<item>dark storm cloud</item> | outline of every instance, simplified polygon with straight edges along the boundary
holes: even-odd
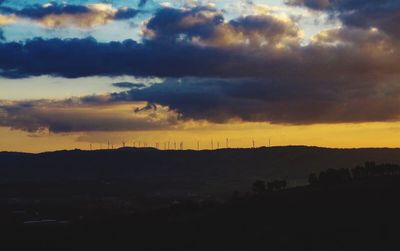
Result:
[[[113,83],[112,86],[124,89],[131,89],[142,88],[146,86],[142,83],[138,83],[124,82],[119,82],[117,83]]]
[[[286,4],[297,6],[305,6],[312,9],[319,10],[324,10],[330,8],[333,1],[331,0],[289,0],[285,2],[288,3]]]
[[[0,12],[4,14],[14,14],[18,16],[23,17],[34,19],[40,19],[49,15],[74,14],[82,14],[90,12],[90,10],[88,7],[79,5],[74,5],[60,4],[54,3],[48,6],[39,5],[35,5],[21,9],[15,9],[7,7],[1,7]]]
[[[140,43],[131,40],[104,43],[91,39],[36,39],[20,43],[0,43],[0,74],[9,77],[43,75],[74,77],[101,75],[113,76],[124,75],[167,77],[165,82],[146,87],[113,94],[107,98],[95,96],[81,98],[80,103],[94,107],[106,104],[142,101],[167,107],[177,113],[181,119],[194,119],[224,122],[234,119],[246,121],[268,121],[274,123],[301,124],[348,122],[389,121],[400,119],[400,64],[400,50],[397,39],[388,32],[355,26],[349,26],[320,32],[308,45],[301,45],[298,26],[290,20],[282,19],[270,15],[242,17],[225,22],[220,12],[210,8],[199,7],[189,10],[163,9],[156,13],[144,29],[145,39]],[[52,131],[89,130],[90,124],[73,127],[62,118],[63,126],[56,126],[48,121],[48,117],[35,122],[35,118],[44,115],[36,112],[13,110],[10,106],[3,108],[7,123],[17,128],[28,128],[32,125],[48,126]],[[145,112],[160,112],[160,109],[149,109],[145,108],[130,109],[131,114],[141,115]],[[26,122],[23,116],[30,116]],[[43,105],[52,107],[50,102]]]
[[[347,75],[361,74],[366,76],[370,70],[384,74],[398,73],[398,64],[394,64],[399,58],[399,51],[391,45],[382,34],[359,30],[340,30],[340,32],[332,33],[319,43],[314,43],[304,47],[299,46],[288,49],[278,49],[274,46],[250,47],[233,47],[225,48],[209,46],[199,46],[185,42],[168,42],[153,40],[140,43],[130,40],[119,42],[101,43],[92,38],[82,39],[52,39],[48,40],[40,39],[29,40],[24,43],[13,42],[7,43],[0,43],[0,61],[1,75],[5,76],[50,75],[69,77],[77,77],[97,75],[104,75],[108,76],[125,75],[169,77],[183,77],[187,76],[206,77],[260,77],[283,76],[322,78],[334,77],[340,74]],[[343,43],[337,46],[324,46],[324,43]],[[387,46],[388,51],[382,50],[383,46]],[[373,48],[379,43],[380,47]]]
[[[294,84],[292,79],[242,79],[238,80],[222,79],[170,79],[161,84],[156,84],[144,89],[129,91],[112,95],[112,101],[146,101],[152,104],[160,104],[178,112],[185,119],[196,119],[212,121],[218,123],[236,119],[244,121],[269,121],[273,123],[300,124],[349,122],[387,121],[400,119],[400,113],[398,109],[400,102],[400,88],[392,89],[390,93],[383,87],[364,87],[374,83],[366,83],[358,87],[354,86],[350,89],[337,87],[348,83],[339,79],[322,82],[301,80]]]
[[[171,77],[194,76],[229,77],[233,75],[242,76],[267,75],[272,71],[276,72],[276,66],[270,65],[290,60],[291,55],[286,52],[278,52],[275,47],[278,43],[285,44],[287,39],[291,41],[288,45],[292,46],[292,40],[297,40],[297,30],[293,23],[286,23],[273,17],[261,17],[255,16],[239,19],[227,24],[221,22],[219,13],[212,9],[202,8],[186,11],[169,9],[160,11],[148,23],[147,32],[152,34],[141,43],[130,40],[118,42],[101,43],[92,38],[82,39],[53,39],[47,40],[39,38],[23,42],[1,43],[0,48],[1,57],[0,61],[1,75],[5,76],[50,75],[54,75],[66,77],[78,77],[96,75],[104,75],[111,76],[128,74],[129,75]],[[265,59],[251,56],[253,50],[260,49],[261,42],[265,44],[260,52],[269,56]],[[256,47],[252,48],[245,46],[245,42],[254,43]],[[226,41],[226,37],[232,38]]]
[[[161,39],[175,40],[180,35],[184,35],[190,37],[199,36],[203,38],[207,38],[213,35],[216,26],[223,23],[224,19],[221,13],[217,12],[215,9],[207,7],[198,7],[188,10],[184,10],[169,8],[160,9],[148,23],[147,28],[156,34],[157,37]]]
[[[7,14],[15,14],[16,16],[28,18],[33,19],[41,19],[47,16],[52,15],[64,15],[62,14],[73,15],[86,14],[91,12],[94,10],[90,6],[82,5],[61,4],[53,2],[49,5],[45,6],[41,5],[35,5],[27,7],[20,9],[15,9],[8,7],[0,7],[0,13]],[[140,11],[135,9],[129,8],[121,8],[116,11],[114,17],[119,20],[124,19],[129,19],[135,17]]]
[[[43,75],[47,74],[73,78],[77,77],[98,75],[115,76],[120,75],[155,76],[172,76],[217,74],[224,60],[230,54],[216,49],[207,49],[188,44],[169,44],[154,42],[150,42],[143,44],[130,40],[119,42],[101,43],[92,38],[82,39],[69,39],[65,40],[57,39],[46,40],[38,38],[22,43],[13,42],[0,44],[0,67],[3,71],[0,75],[7,76],[11,75],[15,77],[20,73],[22,77],[29,75]],[[197,62],[192,62],[195,57]]]
[[[80,27],[91,27],[95,25],[104,24],[111,20],[122,20],[134,18],[134,17],[141,12],[139,10],[125,7],[117,9],[113,9],[111,5],[97,4],[85,5],[61,4],[54,2],[46,5],[34,5],[22,8],[23,9],[16,9],[8,7],[0,7],[0,14],[14,16],[18,18],[27,18],[36,21],[45,26],[52,27],[61,27],[69,25],[76,25]]]
[[[114,16],[114,19],[117,20],[121,20],[130,19],[136,17],[140,12],[139,10],[130,8],[126,8],[124,9],[119,9]]]
[[[253,15],[242,17],[225,22],[222,12],[210,7],[195,7],[194,9],[184,10],[168,8],[159,10],[153,18],[147,24],[146,30],[153,40],[172,41],[170,42],[183,41],[197,41],[198,44],[210,46],[222,46],[226,47],[234,45],[255,44],[258,46],[263,43],[269,45],[281,42],[286,38],[288,38],[298,42],[299,36],[299,29],[296,24],[289,20],[283,20],[271,15]]]

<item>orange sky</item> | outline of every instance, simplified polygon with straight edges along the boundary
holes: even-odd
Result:
[[[306,145],[343,148],[364,147],[400,147],[400,123],[373,123],[296,126],[273,125],[265,123],[237,123],[220,125],[210,124],[191,124],[184,128],[170,130],[127,132],[94,132],[57,134],[51,133],[30,134],[26,132],[0,127],[0,151],[13,151],[36,152],[78,148],[89,149],[90,145],[94,148],[106,147],[108,140],[117,147],[121,146],[123,141],[127,141],[127,145],[132,145],[134,141],[154,146],[155,142],[159,142],[160,149],[164,147],[164,143],[170,141],[170,147],[173,148],[173,142],[176,141],[178,148],[181,141],[185,148],[196,149],[199,140],[201,149],[210,149],[212,139],[216,148],[218,142],[223,147],[228,136],[230,147],[251,147],[253,138],[257,147],[267,145],[270,138],[272,146],[281,145]]]

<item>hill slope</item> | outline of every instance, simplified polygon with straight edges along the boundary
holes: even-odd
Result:
[[[224,149],[213,151],[161,151],[154,149],[145,149],[127,148],[115,150],[83,151],[64,151],[35,154],[11,153],[0,153],[0,184],[32,183],[37,184],[62,184],[74,182],[80,184],[103,183],[108,185],[117,184],[124,184],[137,193],[160,196],[220,194],[230,194],[233,190],[246,191],[255,179],[263,179],[267,180],[277,178],[287,179],[291,185],[305,183],[309,173],[316,172],[330,168],[353,167],[366,161],[387,162],[400,164],[400,149],[336,149],[296,146],[289,147],[278,147],[251,149]],[[125,191],[127,187],[122,187],[118,189]]]

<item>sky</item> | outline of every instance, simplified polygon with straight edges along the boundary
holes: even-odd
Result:
[[[0,151],[15,151],[36,152],[78,148],[87,149],[128,146],[148,146],[173,149],[182,145],[184,149],[289,145],[307,145],[344,148],[363,147],[400,147],[400,63],[400,2],[396,0],[214,0],[173,0],[169,1],[143,0],[81,0],[59,1],[29,0],[0,0]]]

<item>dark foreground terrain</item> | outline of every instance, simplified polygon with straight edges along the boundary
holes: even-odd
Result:
[[[0,250],[171,250],[178,251],[205,250],[389,250],[400,250],[400,165],[400,149],[358,149],[346,150],[300,147],[278,147],[255,149],[228,149],[216,151],[159,151],[152,149],[123,149],[112,151],[72,151],[40,154],[0,153]],[[379,163],[394,163],[380,165],[364,160],[375,160]]]
[[[48,216],[61,217],[69,221],[49,222],[21,222],[24,213],[20,212],[11,213],[3,208],[1,227],[4,231],[1,236],[3,250],[183,250],[333,250],[400,250],[400,205],[399,201],[400,177],[375,177],[369,179],[324,187],[302,187],[273,192],[234,197],[231,201],[221,204],[211,201],[201,203],[181,202],[167,208],[142,212],[136,212],[119,209],[99,209],[33,208],[29,210],[44,210]]]

